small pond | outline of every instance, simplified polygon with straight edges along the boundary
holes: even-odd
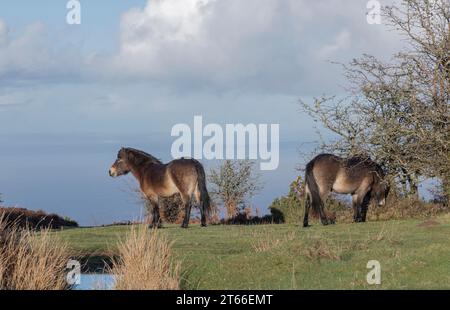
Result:
[[[114,282],[115,276],[111,274],[90,273],[92,274],[81,274],[80,280],[80,284],[75,286],[73,289],[76,290],[112,290]]]

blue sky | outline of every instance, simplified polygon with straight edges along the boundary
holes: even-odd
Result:
[[[71,37],[65,39],[76,39],[85,43],[87,47],[93,49],[102,48],[114,48],[117,43],[116,37],[110,34],[118,31],[120,15],[128,9],[134,6],[143,6],[147,2],[144,0],[121,0],[117,1],[105,0],[81,1],[82,5],[82,15],[83,23],[77,27],[71,27],[65,23],[67,10],[66,8],[67,0],[42,0],[38,1],[20,0],[14,1],[2,1],[0,4],[0,16],[11,28],[16,34],[19,33],[32,22],[43,22],[50,28],[56,30],[62,35],[66,34]]]
[[[0,190],[8,204],[17,204],[34,209],[41,208],[68,214],[87,223],[126,219],[130,213],[121,213],[127,200],[123,196],[106,199],[108,192],[119,191],[103,174],[103,168],[109,165],[120,145],[141,146],[150,153],[157,152],[159,157],[169,159],[172,126],[177,123],[192,123],[194,115],[202,115],[205,123],[280,123],[280,140],[291,143],[281,154],[282,170],[264,177],[277,179],[277,188],[256,199],[264,208],[275,197],[284,193],[296,173],[295,168],[298,163],[296,150],[302,143],[317,140],[313,122],[299,111],[298,98],[311,101],[314,96],[340,94],[345,83],[339,66],[333,65],[329,61],[347,62],[365,52],[385,59],[402,48],[402,40],[384,25],[369,25],[366,21],[366,0],[326,0],[317,1],[301,0],[97,0],[81,1],[81,25],[67,25],[66,20],[66,0],[49,0],[33,1],[0,1],[0,137],[2,141],[0,157],[9,167],[1,169],[11,174],[20,170],[20,161],[39,159],[36,165],[56,168],[67,167],[69,173],[57,173],[52,177],[46,177],[37,190],[29,180],[39,180],[44,172],[51,175],[52,169],[35,169],[33,175],[0,175]],[[86,191],[91,194],[72,202],[67,196],[69,184],[81,192]],[[80,204],[92,211],[99,205],[95,222],[81,215]],[[103,194],[92,192],[93,184],[98,184]],[[96,172],[81,171],[84,163]],[[80,157],[70,157],[64,149],[73,151]],[[82,155],[79,148],[84,148],[92,157]],[[52,199],[53,192],[64,193]],[[22,150],[28,154],[13,155]],[[92,146],[99,144],[101,151]],[[391,1],[380,1],[384,5]]]

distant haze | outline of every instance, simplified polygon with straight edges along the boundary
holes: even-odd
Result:
[[[170,139],[163,141],[142,136],[127,136],[121,135],[113,136],[93,135],[66,136],[20,135],[11,140],[4,136],[0,136],[2,170],[0,176],[1,191],[8,206],[16,205],[34,210],[41,209],[48,212],[54,212],[64,216],[68,216],[77,221],[82,225],[95,225],[106,224],[116,221],[139,220],[143,214],[142,205],[137,194],[132,190],[138,188],[137,183],[131,175],[115,179],[108,176],[108,169],[114,161],[121,146],[130,146],[142,149],[160,158],[165,162],[170,160]],[[289,184],[297,174],[296,167],[299,160],[296,143],[284,141],[281,145],[281,156],[279,169],[262,173],[262,180],[265,189],[251,202],[252,208],[257,208],[263,213],[268,213],[267,207],[273,199],[288,192]],[[207,170],[218,163],[204,161]]]

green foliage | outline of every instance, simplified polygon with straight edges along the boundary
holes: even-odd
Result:
[[[216,169],[211,169],[209,177],[209,181],[211,185],[210,192],[215,199],[222,203],[226,210],[228,218],[232,218],[247,207],[248,201],[261,190],[260,180],[260,175],[254,172],[254,166],[255,162],[247,160],[239,160],[233,161],[229,160],[225,160],[221,166]]]
[[[291,183],[289,191],[287,195],[275,199],[269,208],[271,212],[274,222],[279,223],[300,223],[304,215],[305,194],[304,190],[305,184],[300,175],[296,180]],[[351,208],[344,202],[339,200],[334,194],[330,195],[325,203],[326,209],[331,212],[340,212],[347,211]]]
[[[289,193],[285,196],[279,197],[274,200],[269,208],[271,212],[274,222],[279,223],[299,223],[304,213],[304,183],[300,175],[296,180],[291,183]]]
[[[62,219],[66,222],[65,225],[66,226],[77,227],[80,225],[77,222],[68,216],[66,216]]]

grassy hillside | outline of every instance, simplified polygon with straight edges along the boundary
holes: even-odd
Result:
[[[184,279],[182,286],[187,289],[355,289],[359,288],[404,289],[424,288],[429,289],[450,288],[450,215],[425,220],[409,220],[378,222],[370,222],[362,224],[340,224],[324,227],[318,225],[305,229],[297,225],[214,226],[203,228],[195,226],[185,230],[175,226],[167,226],[162,231],[174,242],[173,246],[176,258],[181,261]],[[73,252],[84,257],[91,257],[90,262],[99,261],[105,254],[114,253],[117,241],[130,227],[123,226],[101,228],[84,228],[65,230],[58,233],[64,240],[68,241]],[[382,273],[382,284],[378,286],[369,286],[366,281],[367,270],[366,265],[369,260],[377,260],[381,263]]]

